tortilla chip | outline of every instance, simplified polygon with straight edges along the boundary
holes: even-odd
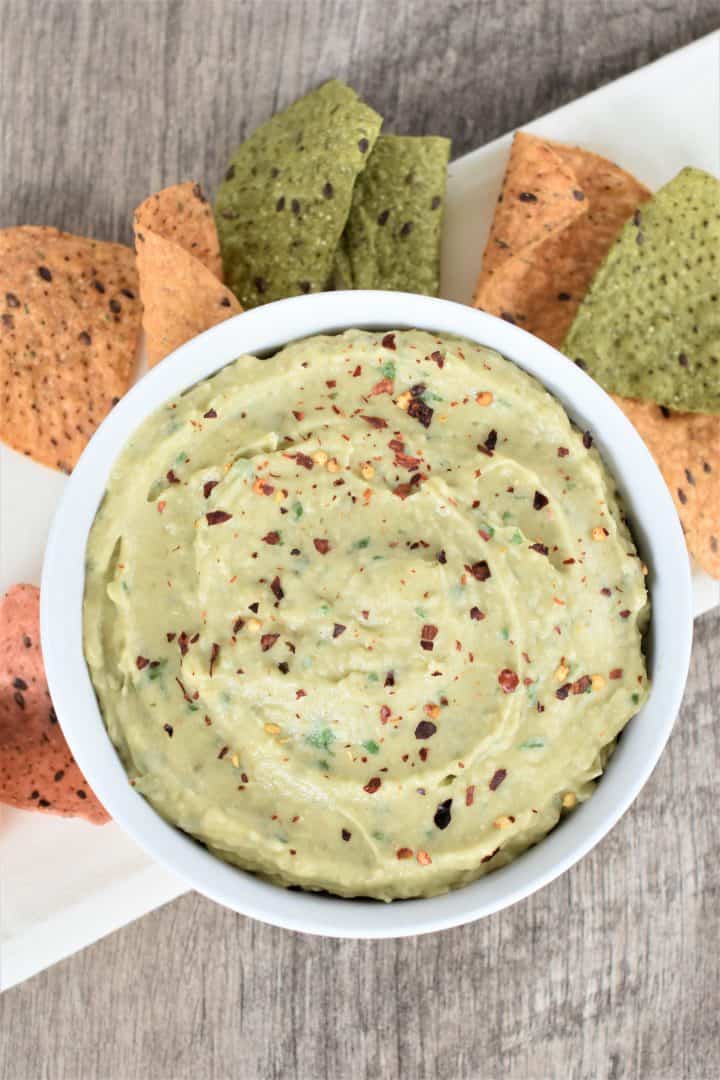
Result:
[[[90,788],[74,760],[60,728],[49,696],[40,647],[39,608],[39,590],[33,585],[16,585],[0,600],[0,802],[19,808],[69,817],[82,817],[95,824],[103,824],[111,819]]]
[[[560,347],[581,301],[615,237],[634,210],[652,194],[647,188],[624,170],[592,152],[518,132],[515,136],[501,197],[491,229],[473,304],[519,325],[556,347]],[[537,202],[521,198],[525,192],[536,197]]]
[[[335,283],[345,288],[368,289],[387,289],[434,295],[439,293],[441,236],[450,140],[441,137],[385,136],[381,135],[354,187],[350,213],[336,257]]]
[[[141,231],[136,227],[137,260],[143,309],[143,323],[149,367],[153,366],[180,346],[211,327],[242,311],[236,298],[200,260],[175,243],[147,230]]]
[[[222,281],[222,262],[218,236],[212,209],[199,184],[189,181],[165,188],[146,199],[135,211],[134,219],[136,230],[152,232],[183,247],[187,252],[200,260],[218,279]]]
[[[324,291],[331,283],[335,252],[349,214],[354,183],[364,168],[383,120],[345,84],[333,79],[266,122],[235,151],[217,195],[216,212],[226,281],[246,309],[291,295]]]
[[[673,413],[657,404],[615,397],[616,402],[637,429],[659,466],[671,493],[683,526],[689,551],[700,567],[715,578],[720,578],[720,417],[689,413]]]
[[[69,473],[98,425],[131,383],[140,335],[140,304],[133,251],[124,246],[70,235],[49,227],[27,226],[0,230],[0,438],[14,449],[42,463]]]
[[[720,245],[720,181],[702,170],[686,167],[628,221],[594,279],[563,345],[564,351],[583,366],[607,390],[624,396],[657,402],[678,411],[720,414],[720,287],[716,258]]]

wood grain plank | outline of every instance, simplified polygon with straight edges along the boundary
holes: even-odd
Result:
[[[517,907],[469,927],[400,942],[334,942],[282,932],[242,918],[190,894],[0,997],[0,1076],[4,1080],[298,1078],[456,1078],[708,1080],[720,1074],[718,1045],[720,882],[715,824],[720,726],[715,722],[720,684],[720,614],[699,621],[685,706],[666,753],[637,803],[600,847],[562,878]],[[214,187],[233,146],[273,112],[331,75],[343,77],[384,114],[390,130],[450,134],[455,156],[718,27],[717,0],[573,0],[396,1],[314,0],[0,0],[0,225],[40,222],[108,238],[129,240],[131,210],[152,188],[190,177]]]

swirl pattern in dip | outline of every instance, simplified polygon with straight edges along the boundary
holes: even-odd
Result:
[[[437,894],[505,864],[550,831],[564,810],[589,797],[616,737],[648,694],[641,638],[649,611],[642,567],[606,470],[588,434],[574,429],[561,405],[516,365],[474,343],[417,332],[350,332],[295,342],[267,361],[246,355],[159,410],[139,428],[118,461],[89,539],[84,618],[85,652],[105,721],[133,784],[166,819],[201,840],[217,855],[282,884],[385,899]]]

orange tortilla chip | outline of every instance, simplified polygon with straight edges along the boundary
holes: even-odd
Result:
[[[222,263],[218,236],[211,207],[199,184],[191,181],[166,188],[146,199],[135,211],[135,230],[152,232],[183,247],[187,252],[200,260],[219,280],[223,280]]]
[[[148,361],[151,368],[181,345],[218,323],[243,311],[235,295],[222,284],[218,239],[211,211],[197,185],[185,184],[169,188],[151,197],[137,208],[134,218],[135,239]]]
[[[684,529],[688,549],[699,566],[715,578],[720,578],[720,416],[671,412],[653,403],[614,397],[616,402],[637,429],[656,461],[670,490]]]
[[[27,226],[0,230],[0,437],[8,445],[39,462],[69,473],[98,425],[129,386],[135,365],[140,331],[140,302],[133,250],[124,246],[70,235],[49,227]]]
[[[85,780],[73,758],[54,713],[45,677],[40,645],[39,610],[39,590],[33,585],[16,585],[0,600],[0,802],[23,809],[70,817],[82,817],[95,824],[104,824],[110,819]]]
[[[243,310],[236,298],[201,262],[178,245],[148,231],[136,234],[138,267],[143,308],[143,321],[149,366],[153,366],[183,344],[209,328]]]
[[[503,186],[502,199],[492,225],[473,305],[510,320],[559,348],[595,273],[625,221],[641,203],[650,197],[651,192],[631,175],[595,153],[518,132],[515,137]],[[565,207],[569,193],[577,207],[575,215],[560,215],[558,202],[548,198],[547,192],[565,192]],[[537,204],[522,201],[523,185],[529,186],[541,160],[544,169],[529,193],[537,195]],[[523,238],[529,206],[537,211],[525,242]],[[498,260],[498,249],[509,235],[514,242]],[[518,225],[510,225],[508,219],[514,216]]]

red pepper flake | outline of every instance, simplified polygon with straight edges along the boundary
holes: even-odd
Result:
[[[292,410],[293,415],[298,422],[301,422],[304,418],[305,415],[303,411],[297,410]]]
[[[149,665],[149,659],[142,656],[138,655],[136,659],[136,665],[138,670],[142,670]]]
[[[407,414],[418,421],[424,428],[429,428],[434,414],[434,410],[418,397],[413,397],[413,399],[408,403]]]
[[[404,451],[405,445],[403,440],[398,438],[392,438],[388,443],[389,448],[397,453],[401,453]]]
[[[475,785],[471,785],[466,788],[465,804],[469,807],[473,805],[474,801],[475,789]]]
[[[282,600],[285,594],[284,593],[279,576],[276,575],[272,582],[270,586],[271,590],[278,601]]]
[[[532,550],[544,556],[549,556],[549,551],[547,546],[537,541],[536,543],[529,545],[529,550]]]
[[[507,770],[501,768],[495,772],[489,783],[489,789],[494,792],[504,781],[507,775]]]
[[[419,469],[421,462],[420,458],[397,452],[394,460],[394,464],[399,467],[405,468],[409,471],[413,472]]]
[[[364,791],[369,794],[374,794],[381,786],[382,780],[378,777],[372,777],[368,782],[363,788]]]
[[[485,617],[484,613],[476,606],[473,606],[470,610],[470,617],[472,620],[479,621],[483,620]]]
[[[239,633],[244,626],[245,625],[245,621],[242,617],[238,617],[233,624],[233,633],[235,634]]]
[[[427,651],[432,651],[434,647],[434,641],[438,632],[437,626],[430,624],[424,624],[421,630],[420,641],[421,648]]]
[[[621,618],[626,619],[630,616],[631,612],[629,609],[625,609],[619,612]]]
[[[297,691],[296,689],[296,700],[298,700],[308,695],[306,691],[302,689],[298,689]]]
[[[172,469],[166,473],[166,478],[170,484],[179,484],[180,480]]]
[[[447,562],[447,558],[445,550],[441,549],[437,554],[437,561],[444,566]]]
[[[214,408],[212,408],[203,414],[203,418],[208,419],[212,419],[217,417],[217,413]]]
[[[362,373],[362,369],[361,365],[358,364],[352,373],[352,377],[359,377]]]
[[[204,498],[208,498],[214,488],[218,485],[219,481],[215,480],[211,480],[204,483],[203,488],[203,492]]]
[[[419,751],[419,755],[421,762],[425,762],[427,759],[429,751],[427,747],[422,747]]]
[[[341,830],[341,834],[343,841],[347,842],[351,840],[352,833],[348,830],[344,828]]]
[[[505,693],[514,693],[519,684],[519,677],[516,672],[508,668],[501,670],[498,676],[498,682]]]
[[[590,449],[593,444],[593,437],[589,431],[585,431],[583,435],[583,445],[586,449]]]
[[[179,636],[178,641],[181,656],[185,656],[188,650],[189,644],[189,638],[188,634],[184,631],[182,631]]]
[[[380,706],[380,717],[381,723],[386,724],[389,719],[391,715],[391,709],[386,705]]]
[[[591,678],[587,675],[583,675],[572,683],[571,691],[575,696],[586,692],[591,688]]]
[[[195,644],[199,639],[199,632],[196,632],[190,640],[190,644]]]
[[[396,858],[400,860],[408,859],[413,857],[413,853],[412,849],[405,847],[399,848],[396,852]]]
[[[178,684],[181,690],[183,696],[186,702],[192,703],[192,699],[188,693],[183,683],[176,675],[175,680]]]
[[[260,643],[262,651],[265,652],[269,650],[274,646],[280,635],[277,633],[269,633],[261,636]]]
[[[603,587],[600,591],[603,596],[610,597],[612,594],[611,589],[607,587]]]
[[[386,393],[391,395],[393,393],[394,385],[392,380],[388,378],[383,378],[373,386],[368,396],[371,397],[380,395]]]
[[[211,649],[211,654],[209,668],[209,676],[212,677],[213,673],[214,666],[218,658],[220,651],[220,645],[217,643],[213,643]]]
[[[437,364],[438,367],[442,369],[444,366],[444,358],[441,352],[435,351],[430,354],[430,359]]]
[[[482,560],[471,565],[467,565],[466,568],[476,580],[483,582],[491,577],[491,572],[487,562],[488,561]]]
[[[549,499],[541,492],[536,490],[534,494],[533,503],[533,509],[537,511],[541,510],[548,505]]]
[[[558,700],[564,700],[567,698],[571,688],[571,683],[567,683],[556,690],[555,695]]]
[[[396,350],[396,342],[394,333],[387,333],[382,340],[382,346],[390,350]]]
[[[614,668],[609,673],[609,678],[612,680],[617,680],[622,678],[623,674],[623,668]]]
[[[232,514],[222,510],[216,510],[206,513],[206,517],[208,526],[212,526],[224,523],[232,518]]]
[[[333,638],[336,638],[342,635],[346,631],[346,626],[342,624],[335,623],[333,627]]]
[[[571,557],[563,560],[563,564],[566,565],[570,565],[575,564],[575,559]]]
[[[558,457],[562,458],[568,456],[570,452],[568,448],[560,446],[562,447],[558,447],[557,453]]]
[[[270,545],[277,545],[280,541],[280,534],[276,531],[269,531],[266,535],[262,537],[262,541]]]
[[[421,740],[430,738],[436,733],[437,729],[436,725],[430,721],[423,720],[418,723],[415,729],[415,738]]]
[[[432,861],[431,857],[428,852],[422,849],[419,849],[416,856],[418,864],[425,866],[430,865]]]
[[[226,745],[222,747],[217,756],[218,759],[221,760],[225,757],[229,750],[229,746]]]
[[[157,509],[159,513],[161,513],[165,510],[166,502],[163,500],[159,500],[157,504]]]
[[[371,416],[362,414],[360,418],[372,427],[376,429],[382,429],[387,428],[388,424],[387,420],[381,417]]]
[[[393,491],[393,494],[403,500],[415,493],[421,484],[422,478],[421,473],[416,473],[409,482],[400,483]]]
[[[387,687],[393,687],[395,684],[395,677],[393,671],[389,671],[385,677],[384,686]]]
[[[330,542],[326,539],[321,539],[315,538],[313,541],[315,548],[319,553],[323,555],[327,554],[330,549]]]
[[[289,455],[300,465],[308,470],[312,470],[314,465],[313,461],[311,457],[300,452],[299,452],[294,455]]]
[[[176,632],[167,632],[166,634],[166,638],[169,643],[170,643],[174,640],[176,636]]]
[[[499,852],[500,848],[498,846],[495,850],[481,859],[481,863],[485,863],[489,861]]]
[[[174,730],[173,726],[168,723],[164,723],[163,728],[169,737],[173,737]]]

